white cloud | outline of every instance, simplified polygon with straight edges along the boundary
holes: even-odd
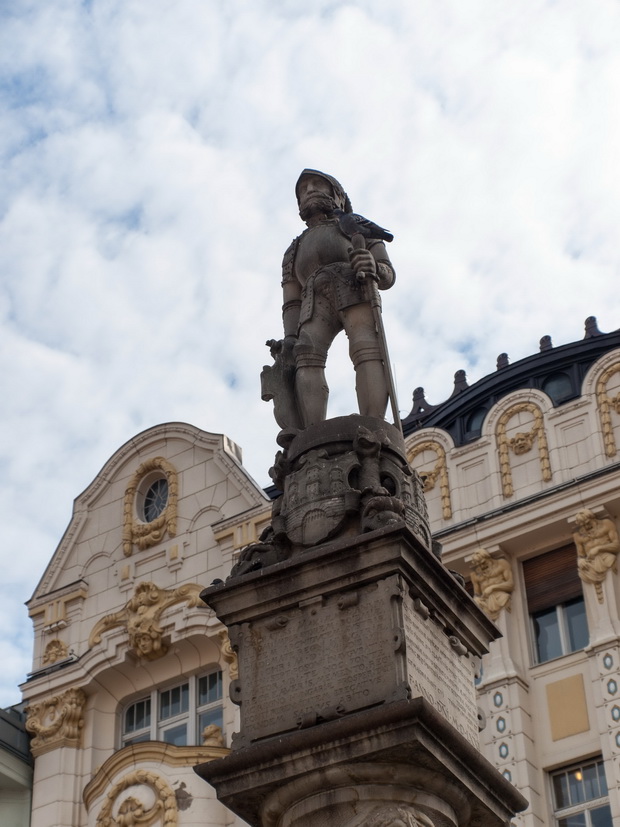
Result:
[[[397,286],[383,298],[403,414],[410,410],[412,390],[422,384],[434,404],[451,394],[453,372],[464,367],[471,383],[493,369],[500,351],[517,359],[537,351],[539,337],[549,332],[557,345],[581,338],[585,316],[597,315],[603,331],[619,327],[617,228],[620,224],[620,118],[613,104],[620,94],[619,10],[611,0],[587,8],[579,2],[502,5],[487,0],[408,3],[404,0],[300,3],[105,0],[53,0],[46,4],[22,2],[0,21],[0,157],[3,185],[0,201],[0,310],[3,333],[0,366],[7,388],[1,431],[2,501],[10,506],[7,541],[3,550],[7,614],[3,632],[6,669],[0,683],[0,704],[18,700],[15,685],[28,667],[29,625],[23,606],[68,523],[72,499],[91,481],[110,454],[135,433],[160,421],[185,420],[241,443],[248,470],[265,485],[277,428],[259,393],[259,369],[270,358],[263,342],[280,332],[280,262],[283,251],[301,227],[292,190],[303,166],[323,168],[341,178],[356,209],[390,228],[397,237],[390,251],[398,272]],[[342,341],[330,358],[333,413],[347,413],[354,404],[350,367]]]

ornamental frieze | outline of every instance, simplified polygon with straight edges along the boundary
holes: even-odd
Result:
[[[605,452],[608,457],[614,457],[617,453],[617,448],[612,419],[612,410],[616,414],[620,415],[620,391],[613,396],[610,396],[607,389],[611,377],[620,372],[620,363],[615,363],[603,371],[596,384],[596,395],[604,442]]]
[[[512,479],[512,472],[510,456],[511,452],[518,456],[528,453],[536,442],[541,474],[543,481],[547,482],[552,479],[548,446],[544,424],[543,414],[539,406],[535,403],[526,401],[517,403],[505,411],[500,417],[497,425],[496,434],[498,448],[503,495],[506,499],[514,494]],[[514,417],[523,412],[531,413],[534,421],[529,430],[516,433],[510,440],[507,435],[507,425]]]
[[[203,587],[197,584],[187,584],[172,590],[161,589],[152,582],[140,582],[136,587],[134,594],[122,610],[104,617],[95,624],[88,639],[90,648],[101,642],[102,634],[118,627],[124,627],[127,633],[130,647],[137,656],[149,660],[155,660],[166,654],[168,648],[163,638],[163,631],[159,622],[163,612],[173,605],[184,602],[191,608],[202,605],[199,595]]]
[[[63,746],[67,746],[76,748],[81,746],[81,733],[84,723],[82,712],[86,701],[86,696],[82,689],[72,688],[60,694],[26,707],[27,720],[25,726],[27,731],[34,735],[30,746],[34,757],[51,749]]]
[[[408,452],[408,460],[412,465],[415,458],[421,453],[428,450],[434,452],[437,458],[433,467],[429,469],[416,469],[422,481],[425,494],[434,489],[438,481],[441,495],[442,516],[445,520],[452,518],[452,508],[445,449],[441,444],[433,440],[429,440],[413,446]]]

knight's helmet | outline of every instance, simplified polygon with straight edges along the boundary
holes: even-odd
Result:
[[[299,203],[299,199],[298,188],[303,179],[308,176],[318,176],[329,182],[334,194],[334,198],[338,207],[347,213],[352,213],[352,205],[342,185],[333,177],[320,171],[306,168],[302,172],[295,186],[295,194]]]

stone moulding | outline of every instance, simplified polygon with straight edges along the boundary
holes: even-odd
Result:
[[[32,733],[34,737],[31,742],[31,751],[35,757],[48,751],[63,746],[79,748],[81,744],[81,732],[84,724],[83,709],[86,702],[86,696],[83,690],[78,688],[71,688],[60,694],[36,703],[26,708],[27,720],[25,725],[28,732]]]
[[[519,455],[526,453],[532,448],[535,439],[537,441],[542,480],[548,483],[552,478],[548,446],[544,424],[543,414],[539,406],[532,402],[519,402],[506,410],[499,418],[496,430],[496,437],[498,448],[503,495],[506,499],[514,494],[510,457],[510,450]],[[522,412],[530,412],[534,417],[534,424],[529,432],[519,433],[515,439],[509,441],[506,431],[507,425],[512,418]]]
[[[615,363],[610,366],[604,371],[598,379],[596,385],[596,395],[600,418],[606,455],[610,457],[616,456],[617,448],[612,426],[611,413],[612,408],[618,414],[620,414],[620,392],[613,397],[609,397],[607,393],[607,385],[611,377],[620,372],[620,363]]]
[[[230,750],[224,747],[206,746],[189,746],[179,747],[162,742],[153,742],[133,744],[115,752],[107,759],[84,789],[83,798],[87,810],[91,809],[95,801],[100,798],[118,775],[134,770],[136,766],[151,763],[172,768],[185,768],[229,755]]]
[[[166,827],[174,827],[178,822],[178,811],[176,799],[174,792],[161,776],[154,772],[140,769],[133,771],[117,782],[107,794],[106,800],[97,817],[96,823],[97,827],[133,827],[139,825],[147,827],[157,819],[162,817],[162,824]],[[112,809],[116,799],[127,789],[140,785],[148,787],[155,794],[155,803],[149,808],[134,796],[129,796],[121,803],[117,816],[112,817]]]
[[[170,537],[176,536],[177,520],[178,482],[178,475],[174,466],[162,457],[154,457],[141,464],[135,472],[125,492],[124,507],[123,549],[125,556],[131,556],[134,545],[143,550],[159,543],[164,538],[166,531]],[[160,471],[165,474],[168,484],[168,501],[162,513],[152,522],[144,523],[136,518],[135,498],[138,487],[145,476],[154,471]]]
[[[445,449],[438,442],[431,440],[414,445],[408,452],[408,460],[412,464],[415,457],[426,450],[433,451],[437,456],[437,460],[432,470],[428,471],[417,470],[417,471],[422,480],[425,492],[429,491],[433,489],[438,478],[439,480],[441,496],[442,515],[445,520],[451,519],[452,515],[451,499]]]
[[[89,637],[89,648],[101,642],[102,634],[116,627],[124,627],[128,635],[130,647],[136,655],[147,660],[155,660],[166,654],[167,646],[163,639],[163,630],[159,623],[162,613],[168,608],[178,603],[185,602],[191,609],[202,603],[199,596],[202,588],[199,584],[187,584],[172,590],[161,589],[152,582],[139,582],[133,596],[122,610],[103,617],[94,626]]]

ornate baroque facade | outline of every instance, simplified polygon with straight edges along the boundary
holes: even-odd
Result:
[[[595,827],[620,818],[620,588],[616,565],[620,511],[620,333],[601,334],[589,319],[584,340],[555,349],[545,336],[540,353],[511,365],[501,357],[497,372],[468,387],[460,371],[451,398],[434,407],[416,390],[413,410],[404,422],[409,462],[422,477],[434,538],[442,544],[444,564],[464,577],[474,599],[497,623],[504,635],[484,658],[478,688],[486,725],[480,734],[483,753],[530,800],[530,807],[514,821],[521,827],[569,823],[562,820],[576,814]],[[226,753],[237,725],[237,710],[228,699],[229,683],[236,678],[236,659],[225,630],[198,598],[200,588],[228,574],[241,549],[258,538],[270,519],[270,500],[243,470],[238,449],[225,438],[179,423],[153,427],[120,448],[76,502],[73,518],[28,606],[36,630],[33,672],[23,688],[35,762],[31,827],[122,825],[238,825],[191,766]]]

